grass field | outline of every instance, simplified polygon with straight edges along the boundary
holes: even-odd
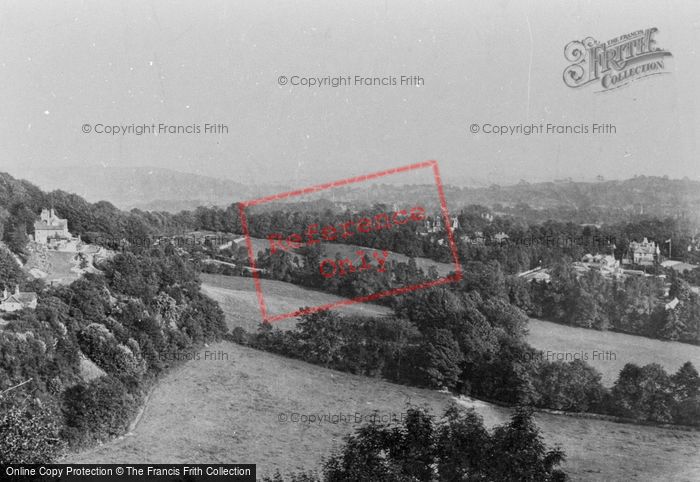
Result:
[[[566,326],[555,323],[532,319],[529,323],[529,333],[527,340],[532,346],[540,350],[571,354],[578,353],[588,357],[585,361],[602,373],[602,382],[611,387],[626,363],[634,363],[641,366],[651,363],[659,363],[670,373],[675,373],[684,362],[690,361],[700,369],[700,346],[653,339],[619,333]],[[601,352],[609,352],[615,355],[593,357],[595,351],[598,356]]]
[[[321,245],[325,257],[335,257],[337,252],[343,258],[348,258],[352,260],[355,265],[359,264],[358,259],[357,251],[362,250],[369,253],[374,252],[379,252],[380,250],[353,245],[338,243],[325,243]],[[427,273],[429,267],[434,266],[440,276],[446,276],[455,271],[455,265],[450,263],[442,263],[426,258],[416,257],[416,265]],[[390,251],[387,259],[387,263],[393,262],[401,262],[408,263],[409,257],[405,255]]]
[[[226,321],[229,329],[239,326],[249,331],[255,331],[262,319],[253,279],[248,277],[238,277],[208,274],[201,274],[203,292],[219,303],[226,315]],[[337,296],[304,288],[288,283],[272,280],[261,280],[265,303],[271,315],[295,311],[304,306],[318,306],[336,302],[343,299]],[[340,312],[373,316],[389,314],[392,310],[378,305],[362,303],[336,308]],[[296,319],[286,319],[275,323],[275,327],[282,329],[294,327]]]
[[[152,394],[140,422],[132,434],[86,452],[65,458],[72,462],[113,463],[181,463],[188,462],[209,463],[220,462],[257,463],[259,473],[271,473],[277,468],[284,470],[316,468],[322,456],[329,454],[335,443],[340,443],[344,435],[353,430],[356,413],[363,417],[371,416],[374,410],[385,416],[401,412],[407,399],[440,411],[449,399],[449,395],[432,391],[396,386],[380,381],[344,374],[225,342],[209,346],[208,351],[226,353],[228,360],[211,361],[201,360],[188,363],[162,380]],[[292,418],[294,414],[307,415],[342,414],[351,421],[340,423],[306,423],[280,420],[285,417]]]
[[[626,363],[646,364],[659,363],[670,373],[675,373],[682,364],[689,360],[700,368],[700,346],[659,340],[626,334],[572,327],[530,318],[527,341],[534,347],[540,350],[559,353],[580,354],[588,357],[587,362],[601,372],[603,384],[611,386]],[[202,274],[203,291],[218,302],[225,311],[229,328],[240,326],[250,331],[257,329],[261,316],[252,278]],[[272,314],[295,310],[303,306],[314,306],[334,302],[342,298],[333,295],[311,290],[288,283],[270,280],[262,280],[265,299]],[[362,303],[339,308],[341,312],[372,315],[379,315],[391,313],[388,308],[374,304]],[[275,325],[282,329],[293,327],[296,320],[282,320]],[[600,355],[608,352],[607,356]]]
[[[131,434],[90,450],[64,457],[64,463],[256,463],[260,475],[281,471],[317,468],[323,456],[328,456],[344,435],[356,428],[355,417],[369,417],[376,410],[382,416],[400,415],[409,399],[412,404],[430,408],[440,414],[452,397],[445,393],[417,389],[341,373],[222,341],[207,348],[208,352],[224,352],[229,359],[210,361],[206,360],[192,361],[162,379],[152,394],[140,422]],[[558,444],[568,453],[565,468],[574,480],[648,480],[692,481],[700,479],[700,433],[538,413],[535,418],[549,446]],[[475,407],[489,427],[507,420],[509,410],[482,402],[465,400],[464,404]],[[304,423],[280,420],[293,415],[344,415],[350,421],[338,423]]]
[[[362,250],[368,253],[368,257],[373,252],[381,250],[349,244],[324,242],[320,245],[322,249],[324,257],[334,258],[337,252],[343,258],[349,258],[353,261],[355,265],[359,264],[358,259],[357,251]],[[429,266],[435,266],[440,276],[447,276],[456,269],[453,263],[441,263],[427,258],[417,257],[415,260],[417,266],[427,273]],[[267,249],[271,246],[267,240],[259,238],[251,238],[254,251],[256,255],[261,251]],[[409,257],[405,255],[389,251],[389,255],[387,259],[388,264],[392,261],[408,263]],[[248,246],[244,242],[242,246]]]

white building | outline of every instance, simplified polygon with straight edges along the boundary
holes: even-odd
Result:
[[[26,308],[35,309],[37,304],[37,295],[33,292],[19,292],[19,286],[16,286],[14,293],[10,294],[6,288],[3,290],[2,297],[0,300],[0,311],[9,312],[14,312]]]
[[[665,310],[672,310],[676,308],[676,307],[679,303],[679,299],[677,297],[673,297],[675,298],[669,302],[665,304]]]
[[[575,264],[575,268],[578,266],[582,266],[588,269],[592,269],[599,270],[604,275],[611,275],[620,276],[622,275],[622,271],[619,260],[617,260],[611,255],[595,254],[597,255],[586,254],[582,259],[580,264]]]
[[[655,256],[659,254],[659,249],[656,242],[651,242],[645,237],[642,242],[636,242],[634,241],[630,243],[629,248],[633,264],[648,265],[654,264]]]
[[[552,282],[551,281],[551,276],[548,270],[541,267],[538,267],[533,269],[516,274],[520,278],[522,278],[528,282],[533,281],[548,283]]]
[[[503,232],[500,232],[493,236],[495,237],[494,238],[495,242],[499,244],[506,243],[509,238],[509,236]]]
[[[441,214],[436,214],[433,221],[426,219],[425,224],[426,231],[429,233],[439,233],[445,231],[444,227]],[[460,224],[457,216],[453,216],[450,220],[452,231],[456,230],[460,228]]]
[[[481,212],[480,216],[483,220],[484,219],[490,223],[491,222],[494,220],[494,216],[490,213],[486,212],[482,213]]]

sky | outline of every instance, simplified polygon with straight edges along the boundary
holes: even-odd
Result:
[[[357,0],[350,2],[304,1],[69,1],[39,2],[23,0],[0,2],[0,170],[17,174],[42,167],[111,166],[154,166],[250,183],[282,183],[303,186],[432,159],[439,162],[444,182],[454,184],[504,183],[572,178],[586,180],[602,175],[609,180],[641,175],[665,175],[700,180],[698,156],[700,68],[696,52],[700,41],[700,1],[487,1]],[[655,26],[657,45],[673,54],[665,60],[667,74],[649,77],[608,92],[597,92],[593,85],[574,89],[565,85],[561,76],[568,64],[563,49],[571,41],[592,37],[601,41]],[[568,125],[614,124],[615,134],[499,135],[469,132],[473,125],[563,124]],[[293,77],[349,76],[369,77],[421,76],[424,85],[312,87],[288,84]],[[97,126],[154,124],[185,125],[224,124],[229,132],[205,134],[115,135],[96,133]],[[280,86],[280,75],[289,81]]]

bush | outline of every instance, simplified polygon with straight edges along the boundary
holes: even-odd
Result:
[[[670,377],[659,364],[651,364],[641,367],[631,363],[625,365],[611,392],[617,414],[626,417],[665,423],[671,422],[671,409],[673,405],[672,389]]]
[[[42,402],[37,399],[22,399],[13,398],[5,400],[0,400],[0,464],[17,464],[50,463],[57,457],[64,444],[59,438],[59,432],[62,424],[59,410],[52,404],[48,402]]]
[[[678,424],[693,425],[700,426],[700,397],[696,397],[691,399],[686,399],[675,404],[672,411],[673,422]]]
[[[144,361],[135,356],[131,349],[124,345],[118,343],[115,337],[104,325],[93,323],[81,332],[78,337],[80,345],[84,353],[90,358],[101,368],[111,375],[122,378],[134,378],[138,379],[144,375],[146,369]]]
[[[120,435],[127,429],[131,419],[138,409],[140,400],[129,394],[125,386],[118,379],[111,377],[101,377],[90,382],[86,385],[76,385],[64,391],[64,413],[66,426],[69,430],[64,433],[73,445],[79,445],[84,442],[95,440],[99,441]]]
[[[541,364],[537,375],[534,379],[535,389],[539,397],[537,405],[558,410],[577,411],[586,412],[600,405],[605,390],[600,381],[602,376],[592,367],[580,359],[567,363],[560,361],[545,363]]]

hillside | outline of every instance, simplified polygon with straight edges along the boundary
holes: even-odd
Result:
[[[16,179],[8,174],[0,172],[0,233],[3,239],[14,252],[24,252],[28,238],[34,231],[34,223],[42,209],[53,206],[58,216],[68,221],[68,229],[73,236],[81,235],[86,242],[92,243],[98,240],[107,243],[127,239],[138,241],[156,231],[159,221],[158,216],[147,213],[123,212],[110,203],[105,201],[90,203],[78,195],[60,190],[44,192],[33,184],[25,180]]]
[[[493,207],[498,204],[505,206],[527,205],[535,209],[545,210],[559,208],[592,213],[598,210],[625,211],[629,213],[639,213],[642,207],[645,214],[667,215],[685,212],[692,214],[700,208],[700,182],[686,179],[680,180],[649,176],[639,176],[630,179],[593,182],[562,181],[529,183],[524,181],[515,185],[500,186],[495,184],[487,188],[469,188],[450,185],[446,179],[445,193],[448,203],[452,208],[469,204],[479,204]],[[380,189],[362,188],[363,194],[362,199],[369,202],[383,202],[388,203],[407,198],[418,201],[435,199],[434,186],[425,186],[421,189],[411,186],[407,193],[407,186],[382,185]],[[334,195],[337,200],[351,200],[353,192],[348,189]]]
[[[167,169],[147,167],[81,167],[71,169],[63,169],[44,167],[23,173],[24,177],[47,191],[59,189],[80,195],[90,202],[108,201],[122,209],[161,210],[175,212],[186,209],[192,210],[199,206],[225,206],[237,201],[255,197],[261,193],[259,189],[227,179],[210,177]],[[280,188],[272,187],[271,193]]]
[[[627,334],[573,327],[536,319],[529,319],[527,342],[538,350],[572,354],[585,353],[589,358],[586,362],[602,373],[602,383],[611,387],[626,363],[634,363],[641,366],[651,363],[658,363],[671,373],[675,372],[684,362],[700,360],[700,346],[654,339]],[[249,331],[255,331],[261,318],[252,278],[201,274],[203,292],[218,302],[224,311],[229,329],[240,326]],[[279,281],[262,280],[266,303],[278,313],[295,310],[303,306],[312,306],[334,302],[342,298]],[[370,303],[362,303],[339,308],[344,312],[359,314],[378,315],[392,313],[388,308]],[[295,321],[284,320],[274,325],[282,329],[293,328]],[[614,353],[614,357],[601,357],[593,359],[593,351]]]
[[[211,342],[206,351],[222,357],[211,360],[207,356],[163,377],[146,409],[142,423],[133,434],[107,445],[109,453],[95,447],[91,461],[113,460],[186,461],[230,461],[232,453],[272,469],[312,468],[352,426],[287,424],[281,430],[278,413],[360,413],[372,406],[391,414],[401,410],[406,393],[440,411],[449,398],[446,394],[416,390],[375,380],[346,375],[226,343],[211,343],[226,330],[239,325],[253,332],[261,318],[252,278],[203,275],[202,293],[210,295],[224,309],[226,319],[206,297],[200,297],[195,271],[178,256],[127,257],[109,274],[109,289],[122,296],[115,301],[143,297],[139,302],[156,310],[155,288],[167,293],[174,285],[190,294],[183,310],[167,316],[179,316],[206,329],[197,337],[199,329],[187,334],[196,335],[188,349]],[[541,414],[537,418],[549,445],[559,444],[569,453],[568,468],[578,479],[625,478],[651,479],[671,474],[680,480],[690,480],[698,469],[699,433],[643,426],[611,424],[605,421]],[[123,212],[108,203],[89,204],[80,197],[62,192],[45,194],[30,184],[0,174],[0,219],[11,243],[20,240],[16,235],[32,224],[39,207],[55,205],[74,233],[96,232],[110,239],[141,239],[156,227],[164,229],[196,222],[187,215],[169,217],[155,213]],[[590,363],[602,372],[608,386],[625,362],[659,363],[673,372],[685,361],[698,359],[697,347],[621,335],[584,330],[532,321],[529,341],[537,348],[554,351],[616,351],[616,359]],[[98,338],[111,330],[128,329],[128,335],[138,340],[148,325],[131,318],[134,313],[114,303],[101,287],[100,280],[87,278],[85,283],[59,289],[50,310],[41,309],[21,320],[35,329],[57,311],[77,338],[79,329],[86,355],[96,363],[105,352],[84,340],[109,339],[115,353],[120,349],[116,338]],[[339,301],[338,297],[276,281],[263,281],[265,299],[272,314]],[[68,256],[31,258],[31,244],[25,245],[29,269],[68,281],[78,259]],[[20,371],[30,368],[45,374],[51,359],[6,357],[9,372],[18,374],[7,385],[29,377]],[[115,383],[83,366],[65,366],[65,378],[80,376],[100,390],[100,383]],[[378,316],[388,314],[390,310],[367,303],[341,308],[345,312]],[[472,402],[495,423],[505,420],[509,412],[480,402]],[[93,419],[79,411],[67,417],[71,427],[84,426]],[[337,251],[351,257],[358,248],[348,245],[329,245],[326,254],[332,256]],[[165,326],[179,337],[187,325],[174,322]],[[131,414],[124,409],[119,424],[129,422]],[[143,393],[154,378],[143,376]],[[47,331],[43,346],[55,346]],[[608,460],[609,453],[624,453],[620,459]],[[18,348],[27,340],[13,335]],[[126,394],[127,387],[115,384],[114,389]],[[283,328],[295,325],[291,319],[280,324]],[[689,468],[687,473],[673,472],[677,467]],[[17,348],[17,353],[32,353],[32,349]],[[441,275],[453,268],[443,264]],[[121,433],[119,426],[108,433]]]
[[[371,416],[376,409],[382,416],[400,415],[407,401],[414,405],[430,407],[439,414],[451,398],[448,394],[412,388],[338,372],[222,341],[209,347],[209,352],[225,352],[229,359],[192,361],[162,379],[152,394],[138,426],[128,435],[90,450],[65,456],[62,462],[79,463],[180,463],[196,460],[201,463],[237,462],[256,463],[260,475],[281,471],[317,468],[322,457],[329,455],[336,444],[356,427],[355,423],[309,423],[279,422],[293,413],[309,415],[344,415],[351,418]],[[700,476],[700,433],[587,419],[542,413],[536,413],[536,420],[548,444],[561,446],[567,453],[565,468],[574,480],[666,480],[691,481]],[[483,416],[488,426],[504,422],[510,413],[507,409],[476,401],[464,401]]]
[[[578,182],[570,180],[531,183],[524,181],[514,185],[500,185],[494,184],[489,187],[462,187],[450,183],[450,179],[444,179],[444,188],[448,207],[453,214],[465,206],[475,204],[486,206],[496,211],[540,222],[550,219],[586,223],[629,221],[631,216],[640,215],[663,217],[670,216],[682,216],[697,222],[700,209],[700,182],[649,176],[638,176],[630,179],[589,182]],[[331,198],[339,205],[354,203],[369,205],[376,203],[404,203],[408,200],[429,209],[439,209],[435,184],[413,185],[369,184],[333,189],[332,193],[322,192],[313,195],[315,199]],[[530,210],[540,211],[536,216]]]
[[[576,182],[570,181],[531,183],[525,182],[510,186],[461,190],[461,195],[464,202],[491,205],[495,203],[510,205],[525,203],[533,207],[541,209],[563,206],[581,210],[589,208],[605,208],[616,209],[621,208],[638,212],[643,204],[645,212],[658,214],[674,212],[681,209],[697,207],[700,202],[700,183],[696,181],[672,179],[648,176],[640,176],[625,180],[615,180],[595,182]]]
[[[227,325],[229,329],[239,326],[249,331],[255,331],[261,321],[261,314],[255,290],[253,278],[206,274],[202,274],[202,292],[218,302],[225,313]],[[302,307],[323,305],[336,302],[343,299],[338,296],[311,290],[288,283],[272,280],[261,280],[266,305],[271,314],[279,314],[297,310]],[[392,312],[388,308],[371,304],[362,303],[337,308],[338,312],[357,314],[362,314],[370,316],[385,315]],[[275,323],[275,327],[282,329],[293,328],[296,323],[294,319],[288,319]]]

